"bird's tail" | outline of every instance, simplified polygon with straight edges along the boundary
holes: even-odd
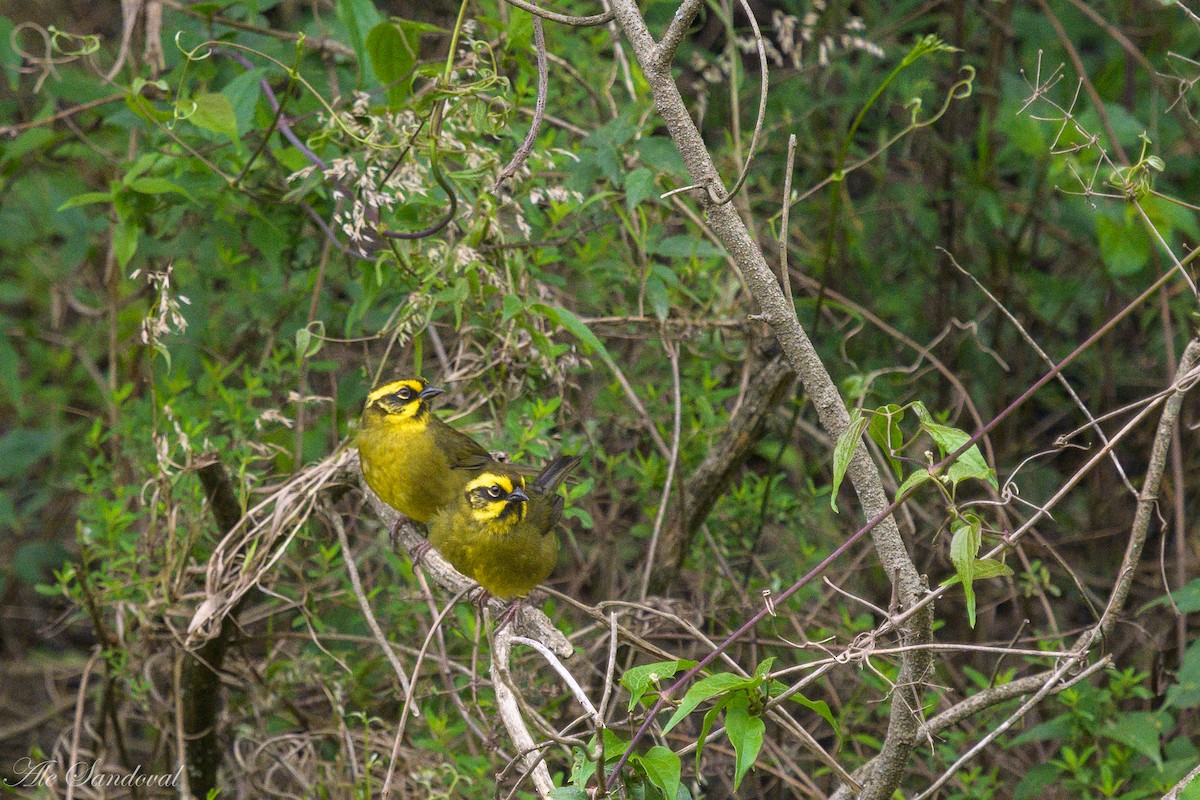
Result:
[[[577,455],[570,456],[559,455],[546,464],[534,480],[534,485],[548,493],[552,493],[567,475],[572,470],[582,461],[581,457]]]

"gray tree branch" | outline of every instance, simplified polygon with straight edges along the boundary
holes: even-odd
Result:
[[[754,239],[733,204],[718,202],[728,195],[701,135],[690,116],[671,73],[670,63],[659,59],[660,52],[641,15],[636,0],[612,0],[617,23],[629,41],[651,89],[653,101],[683,159],[693,183],[700,189],[700,200],[711,227],[738,266],[760,310],[816,408],[822,426],[835,438],[848,426],[849,417],[840,394]],[[921,719],[919,700],[921,684],[930,669],[931,657],[926,650],[912,649],[903,656],[885,742],[873,772],[860,796],[866,800],[886,800],[898,785],[917,737]],[[915,604],[926,588],[904,546],[895,519],[888,517],[872,531],[875,549],[885,570],[895,581],[901,603],[906,607]],[[860,443],[847,472],[868,519],[880,513],[889,505],[880,473]],[[903,644],[920,644],[932,641],[932,612],[927,606],[907,620],[900,632]]]

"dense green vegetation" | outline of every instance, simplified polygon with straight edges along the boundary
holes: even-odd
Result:
[[[537,465],[561,450],[585,454],[568,496],[561,561],[543,609],[578,651],[566,664],[605,719],[602,733],[539,653],[517,646],[511,668],[559,798],[581,798],[623,754],[662,691],[765,605],[772,613],[675,696],[606,787],[634,797],[822,797],[880,752],[897,692],[894,576],[865,539],[784,602],[774,601],[867,521],[842,472],[860,433],[893,496],[916,486],[896,517],[911,561],[932,587],[954,583],[935,605],[935,641],[985,646],[941,651],[914,691],[927,720],[971,696],[997,699],[918,740],[898,785],[910,799],[949,772],[941,797],[1160,798],[1199,762],[1200,644],[1193,641],[1200,598],[1194,399],[1184,399],[1153,515],[1136,515],[1162,408],[1124,428],[1170,385],[1195,328],[1200,129],[1194,117],[1200,18],[1181,4],[1157,1],[942,4],[779,1],[755,7],[763,57],[740,4],[707,2],[673,60],[678,87],[729,189],[746,168],[733,204],[785,289],[852,416],[850,436],[821,428],[812,397],[792,377],[744,268],[715,233],[631,45],[614,23],[580,27],[545,22],[546,112],[522,160],[539,86],[532,15],[494,0],[390,11],[367,0],[165,4],[129,38],[59,19],[0,18],[0,58],[8,91],[0,97],[0,476],[5,702],[28,716],[4,721],[0,768],[15,781],[22,756],[163,775],[187,760],[193,786],[210,782],[215,753],[222,796],[374,796],[479,798],[536,792],[497,713],[489,643],[475,607],[452,599],[392,545],[345,457],[365,395],[381,380],[419,372],[445,388],[445,417],[512,461]],[[1045,696],[964,764],[951,766],[1037,692],[1090,668],[1079,681]],[[1008,414],[939,481],[925,472],[1000,413]],[[364,597],[417,691],[409,697],[361,609]],[[676,15],[675,0],[639,4],[656,37]],[[1048,678],[1090,630],[1102,631],[1069,673]],[[1022,398],[1055,363],[1085,343],[1053,382]],[[822,664],[826,671],[787,702],[769,702]],[[1002,698],[995,688],[1041,674],[1046,680]],[[602,4],[564,0],[562,13],[598,14]],[[1098,625],[1123,575],[1128,595]],[[758,133],[762,63],[771,76]],[[1146,544],[1122,570],[1128,540]],[[1009,550],[980,559],[1016,530]],[[815,756],[800,727],[833,757]]]

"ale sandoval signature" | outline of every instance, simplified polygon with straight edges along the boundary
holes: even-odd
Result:
[[[181,785],[183,766],[173,773],[149,773],[143,771],[141,765],[136,765],[132,771],[112,772],[105,770],[95,762],[77,761],[66,767],[54,760],[35,761],[28,757],[23,757],[14,764],[14,775],[3,780],[8,787],[64,786],[115,787],[177,787]]]

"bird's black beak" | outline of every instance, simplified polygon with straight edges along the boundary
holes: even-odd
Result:
[[[525,502],[529,500],[528,496],[522,489],[518,488],[512,491],[508,496],[508,501],[514,501]]]
[[[424,399],[428,399],[442,394],[445,390],[439,387],[433,386],[429,386],[419,393],[419,398]]]

